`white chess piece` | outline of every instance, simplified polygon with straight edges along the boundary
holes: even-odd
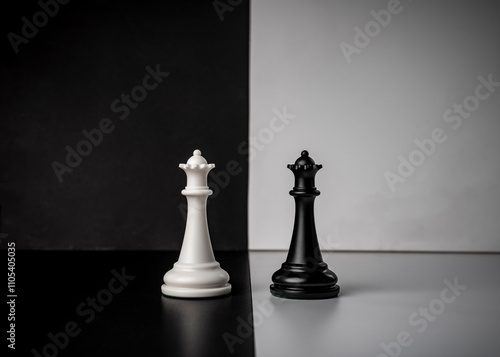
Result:
[[[171,270],[164,275],[164,284],[161,288],[163,294],[171,297],[194,298],[212,297],[230,293],[229,274],[221,268],[214,256],[209,235],[206,211],[207,197],[213,193],[207,185],[207,176],[209,171],[214,168],[215,164],[209,164],[201,154],[200,150],[195,150],[192,157],[185,163],[178,166],[185,171],[187,176],[187,185],[181,192],[187,199],[188,209],[185,233],[179,259]]]

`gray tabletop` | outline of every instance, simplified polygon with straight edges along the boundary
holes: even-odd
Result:
[[[270,295],[269,288],[272,273],[279,268],[286,257],[286,252],[261,252],[251,251],[250,262],[254,315],[256,355],[260,357],[273,356],[330,356],[372,356],[376,357],[413,356],[500,356],[500,279],[500,254],[381,253],[339,253],[323,252],[323,259],[338,276],[341,290],[339,297],[335,299],[310,301],[282,299]]]

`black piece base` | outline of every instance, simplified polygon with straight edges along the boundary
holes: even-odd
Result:
[[[282,264],[281,268],[273,274],[272,278],[273,284],[270,286],[271,294],[277,297],[297,299],[324,299],[337,297],[340,290],[339,286],[337,285],[338,279],[335,273],[329,269],[326,263],[316,261],[314,265],[292,263],[286,262]]]
[[[317,289],[306,288],[284,287],[277,287],[276,284],[272,284],[270,287],[271,294],[276,297],[282,298],[297,299],[305,299],[309,300],[316,299],[323,299],[334,298],[339,295],[340,289],[338,285]]]

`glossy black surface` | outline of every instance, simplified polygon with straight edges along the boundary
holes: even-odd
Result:
[[[254,356],[253,333],[243,338],[238,337],[238,328],[242,320],[247,321],[252,312],[248,260],[247,252],[215,252],[216,258],[231,276],[232,291],[230,295],[218,298],[185,300],[163,297],[160,290],[163,275],[178,258],[178,252],[109,252],[17,251],[17,347],[15,356],[38,356],[32,349],[43,355],[44,346],[52,342],[48,334],[59,335],[61,344],[67,342],[60,334],[68,324],[80,333],[69,338],[65,347],[57,351],[59,356],[224,356]],[[239,339],[233,346],[233,354],[223,338],[225,332]],[[98,310],[87,303],[87,297],[93,298],[97,297],[108,304],[97,304]],[[116,279],[112,282],[110,296],[110,280],[124,272],[126,287]],[[50,356],[53,351],[49,349],[45,351]]]

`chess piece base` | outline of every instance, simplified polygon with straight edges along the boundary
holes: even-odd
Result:
[[[338,279],[335,273],[330,270],[325,262],[317,262],[311,267],[310,265],[284,262],[280,269],[273,274],[272,279],[273,283],[270,287],[271,292],[275,297],[298,299],[324,299],[337,297],[339,293],[340,289],[337,283]]]
[[[186,263],[176,262],[173,268],[164,275],[164,283],[161,288],[162,293],[167,296],[187,298],[193,298],[212,297],[227,294],[231,292],[231,284],[228,283],[229,277],[226,271],[222,269],[217,261],[206,263]]]
[[[315,299],[323,299],[334,298],[338,296],[340,289],[338,285],[331,286],[327,287],[315,288],[285,287],[279,287],[275,284],[270,285],[271,295],[281,298],[298,299],[310,300]]]
[[[213,288],[188,288],[172,286],[164,284],[161,287],[162,294],[172,297],[185,298],[200,298],[213,297],[230,294],[231,290],[231,284],[227,284],[221,287]]]

